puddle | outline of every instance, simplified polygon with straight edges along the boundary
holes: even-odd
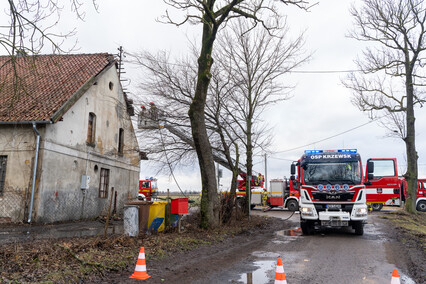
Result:
[[[237,281],[240,283],[252,284],[263,283],[268,283],[274,278],[276,267],[276,261],[272,261],[271,260],[267,261],[256,261],[252,264],[257,267],[259,267],[257,269],[251,272],[242,274],[239,280]],[[268,271],[273,271],[273,273],[269,273],[269,278],[268,275]]]
[[[281,255],[279,253],[271,252],[259,251],[255,251],[250,254],[253,256],[259,258],[269,258],[267,259],[275,258],[279,258]]]
[[[409,277],[403,274],[401,275],[400,276],[401,283],[408,284],[416,284],[416,282]]]
[[[278,231],[276,232],[277,236],[301,236],[303,234],[301,228],[299,227],[297,228],[293,228],[291,229]]]

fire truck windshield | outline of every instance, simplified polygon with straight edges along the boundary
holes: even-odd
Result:
[[[305,184],[313,185],[314,184],[339,184],[337,183],[346,184],[361,184],[361,177],[360,166],[359,161],[347,161],[343,162],[334,161],[336,162],[308,163],[304,163],[302,167]]]

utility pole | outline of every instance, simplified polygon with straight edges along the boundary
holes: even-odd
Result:
[[[264,183],[264,187],[267,191],[268,186],[267,185],[267,155],[265,152],[264,156],[265,168],[265,178]]]

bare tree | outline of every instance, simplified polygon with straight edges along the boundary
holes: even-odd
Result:
[[[173,168],[184,163],[190,163],[195,157],[195,148],[190,131],[190,122],[187,114],[195,88],[197,73],[193,68],[196,64],[196,56],[187,58],[170,62],[169,55],[164,52],[160,52],[155,55],[145,52],[132,55],[132,62],[148,71],[139,88],[144,91],[145,99],[153,100],[159,110],[160,114],[154,124],[141,127],[150,131],[142,131],[145,142],[149,136],[151,142],[145,145],[152,158],[159,162],[161,171],[168,171],[172,174]],[[212,73],[212,83],[209,88],[210,96],[208,100],[206,111],[206,127],[214,153],[214,160],[229,169],[233,174],[227,205],[221,220],[226,223],[232,215],[233,202],[236,196],[236,181],[240,171],[238,144],[237,133],[239,129],[233,129],[232,118],[223,107],[229,99],[232,80],[229,76],[230,74],[219,69],[217,64]],[[142,108],[142,112],[147,111]]]
[[[224,106],[236,127],[232,127],[239,131],[235,134],[244,146],[246,155],[247,178],[252,177],[254,148],[265,151],[265,147],[270,144],[271,130],[261,121],[261,117],[266,107],[278,102],[289,98],[289,92],[293,87],[285,84],[283,75],[307,61],[310,56],[303,55],[303,33],[292,39],[289,35],[287,23],[281,19],[275,23],[280,23],[280,29],[272,32],[259,26],[254,28],[240,18],[237,21],[231,24],[231,29],[226,30],[223,37],[219,38],[216,58],[221,70],[227,72],[232,81],[232,94]],[[249,198],[245,198],[248,205],[244,208],[249,208]],[[251,194],[248,190],[247,197]]]
[[[29,60],[33,56],[49,50],[52,54],[63,52],[67,52],[73,49],[63,50],[62,45],[66,39],[72,37],[75,33],[75,29],[65,32],[59,32],[55,30],[55,26],[60,20],[60,16],[64,6],[57,0],[7,0],[8,4],[0,21],[0,53],[9,55],[9,60],[0,65],[0,69],[7,68],[7,72],[13,75],[13,84],[15,91],[15,95],[10,102],[10,108],[12,108],[15,101],[19,99],[21,95],[28,95],[26,91],[26,87],[23,80],[18,76],[17,67],[16,56],[26,56]],[[69,0],[69,8],[73,11],[77,18],[81,20],[84,18],[84,14],[81,0]],[[6,82],[0,82],[0,92],[5,83]],[[93,4],[97,10],[96,0],[92,0]]]
[[[358,106],[360,110],[368,112],[372,119],[384,112],[392,123],[386,125],[392,134],[401,137],[405,143],[408,167],[405,175],[408,185],[408,196],[406,206],[406,211],[415,212],[416,190],[418,171],[417,163],[418,157],[415,144],[415,118],[414,107],[425,102],[424,90],[426,75],[422,68],[426,59],[424,55],[426,47],[425,38],[425,30],[426,12],[423,0],[364,0],[361,7],[352,6],[351,13],[355,20],[355,30],[349,35],[354,39],[373,43],[364,52],[364,58],[355,61],[363,74],[352,73],[343,84],[354,91],[353,103]]]
[[[189,22],[195,24],[202,24],[202,29],[201,48],[198,59],[197,81],[195,93],[189,109],[189,114],[193,139],[196,150],[199,163],[202,183],[201,218],[201,226],[205,228],[218,225],[219,221],[218,215],[219,213],[217,193],[217,187],[215,175],[215,167],[210,143],[206,127],[204,112],[209,85],[211,77],[211,69],[213,62],[213,46],[220,28],[233,18],[244,17],[251,20],[254,26],[260,23],[266,28],[271,29],[275,27],[268,27],[264,19],[276,16],[278,9],[275,5],[276,2],[295,5],[301,8],[307,9],[307,2],[303,0],[285,0],[275,1],[255,0],[251,1],[245,0],[207,0],[203,1],[195,0],[162,0],[167,4],[175,9],[183,11],[186,14],[181,21],[176,21],[166,14],[165,21],[179,26]]]

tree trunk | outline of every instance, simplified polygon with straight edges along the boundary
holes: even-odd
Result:
[[[246,202],[247,206],[245,206],[245,212],[248,216],[250,205],[251,207],[250,201],[251,203],[251,183],[249,187],[249,183],[252,181],[253,169],[253,155],[252,134],[252,118],[248,118],[247,120],[246,139],[246,160],[247,174],[246,179],[247,177],[246,188]]]
[[[219,217],[217,189],[217,184],[215,176],[215,166],[211,147],[207,133],[205,121],[205,116],[204,112],[208,88],[211,76],[210,72],[213,61],[211,56],[216,32],[212,27],[211,21],[205,15],[203,25],[202,46],[198,62],[198,76],[195,94],[188,113],[190,119],[193,139],[198,158],[202,182],[201,215],[201,227],[205,228],[217,226],[219,222]]]
[[[414,91],[412,81],[411,70],[412,70],[411,66],[407,66],[406,79],[407,108],[406,113],[406,120],[407,132],[404,141],[406,145],[407,161],[407,171],[405,174],[405,178],[407,181],[407,194],[405,210],[411,213],[416,213],[416,197],[417,187],[418,169],[417,165],[418,157],[415,145],[415,126],[414,103]]]
[[[226,201],[224,211],[222,222],[224,224],[228,223],[231,219],[234,206],[236,198],[237,176],[238,178],[238,164],[236,168],[236,169],[233,170],[230,192]]]

